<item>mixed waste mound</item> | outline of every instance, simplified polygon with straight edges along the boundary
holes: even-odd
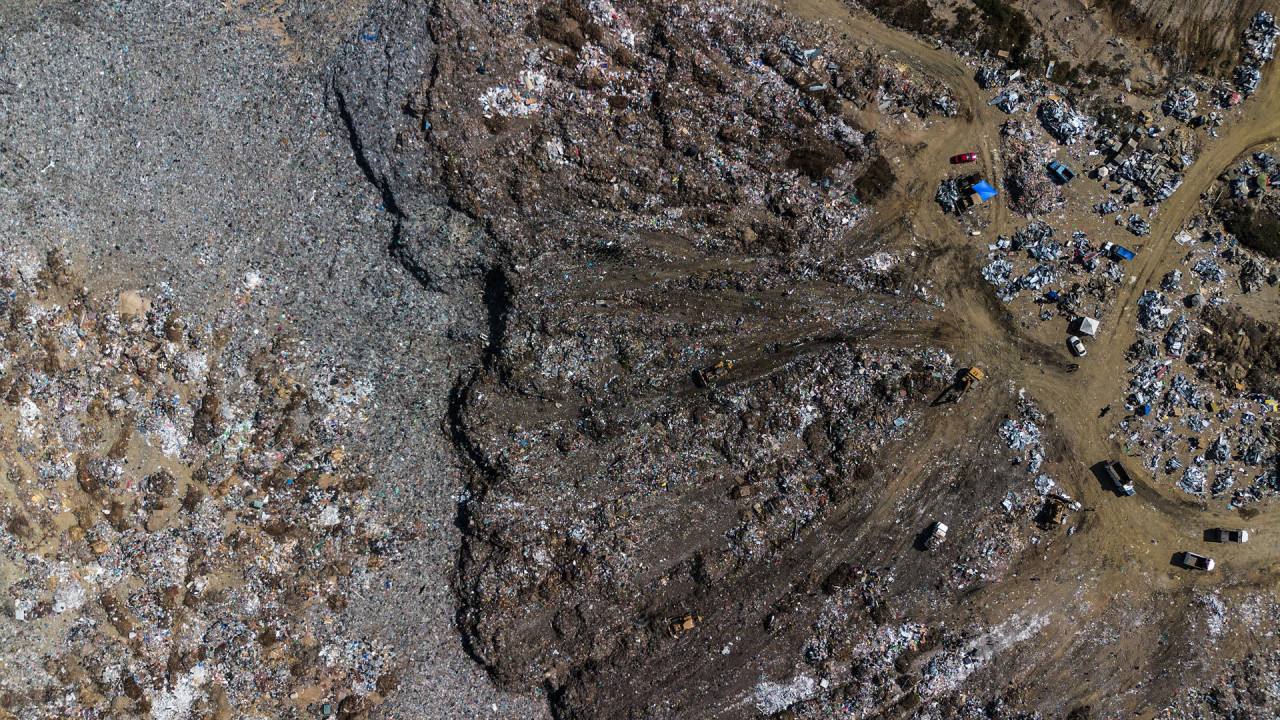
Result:
[[[286,332],[250,345],[231,342],[236,304],[210,325],[190,325],[173,301],[126,292],[111,298],[91,295],[63,255],[53,253],[44,265],[14,255],[0,258],[5,333],[0,358],[0,423],[5,424],[0,461],[9,480],[0,508],[6,532],[0,533],[5,603],[23,642],[7,638],[0,717],[231,717],[251,712],[306,714],[339,708],[351,718],[369,710],[396,687],[396,656],[390,649],[345,634],[333,620],[392,548],[387,521],[368,508],[370,477],[343,448],[343,433],[369,413],[369,388],[316,358]],[[242,284],[235,303],[250,303],[261,280],[251,273]]]

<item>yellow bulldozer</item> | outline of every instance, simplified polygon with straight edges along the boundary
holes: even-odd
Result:
[[[697,369],[693,373],[693,380],[698,387],[705,388],[714,384],[733,369],[733,361],[723,360],[709,367]]]
[[[974,382],[981,380],[985,377],[984,371],[975,366],[967,369],[957,377],[954,383],[945,390],[934,402],[935,406],[950,402],[957,402],[970,388]]]

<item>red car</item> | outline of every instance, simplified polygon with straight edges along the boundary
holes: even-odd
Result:
[[[952,164],[958,164],[972,162],[978,160],[978,155],[975,153],[967,153],[954,156],[950,160]]]

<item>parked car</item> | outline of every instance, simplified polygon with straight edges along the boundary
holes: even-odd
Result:
[[[1073,335],[1068,337],[1068,344],[1073,354],[1077,357],[1082,357],[1086,355],[1087,351],[1081,340],[1078,336]]]
[[[1048,162],[1047,167],[1050,174],[1063,184],[1069,183],[1075,176],[1074,172],[1056,160]]]
[[[1134,259],[1135,255],[1131,250],[1112,242],[1106,242],[1102,247],[1103,252],[1108,254],[1118,259],[1129,260]]]
[[[1205,557],[1186,550],[1183,554],[1183,565],[1189,568],[1202,570],[1207,572],[1213,570],[1215,566],[1215,560]]]
[[[1248,530],[1230,530],[1222,528],[1215,528],[1209,531],[1209,539],[1216,542],[1225,543],[1229,542],[1236,543],[1246,543],[1249,538]]]
[[[961,164],[976,161],[979,156],[975,153],[966,153],[954,156],[950,159],[952,164]]]

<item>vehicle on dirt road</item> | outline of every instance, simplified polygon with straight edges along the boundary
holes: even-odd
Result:
[[[1223,528],[1214,528],[1209,531],[1209,540],[1221,543],[1246,543],[1250,537],[1247,530],[1230,530]]]
[[[948,529],[947,525],[939,521],[935,521],[927,530],[928,537],[925,542],[926,549],[931,551],[937,549],[945,539]]]
[[[966,153],[954,156],[950,159],[952,164],[961,164],[975,161],[979,158],[976,153]]]
[[[1184,551],[1182,562],[1185,567],[1202,570],[1208,572],[1213,570],[1215,566],[1214,560],[1189,551]]]
[[[1102,469],[1104,473],[1117,490],[1127,496],[1133,496],[1135,493],[1134,485],[1126,470],[1117,461],[1112,461],[1104,464]]]
[[[1072,353],[1077,357],[1082,357],[1087,355],[1087,351],[1080,338],[1073,335],[1068,337],[1068,345]]]

